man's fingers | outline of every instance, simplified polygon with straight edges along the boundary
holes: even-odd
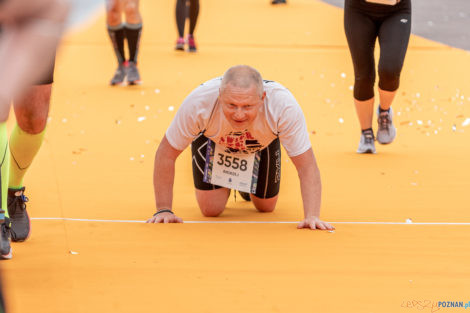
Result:
[[[147,220],[146,223],[166,223],[164,224],[171,223],[183,223],[183,219],[172,214],[160,214],[158,215],[153,217]]]
[[[324,222],[320,221],[319,221],[317,225],[318,228],[322,230],[326,230],[326,226],[325,228]]]
[[[305,221],[300,221],[302,222],[298,223],[297,228],[300,229],[304,228],[305,226]]]
[[[314,230],[318,227],[316,227],[316,223],[317,222],[313,221],[309,223],[309,227],[310,229]]]

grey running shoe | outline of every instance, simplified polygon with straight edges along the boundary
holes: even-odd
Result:
[[[390,108],[388,112],[380,112],[379,108],[377,108],[378,123],[377,140],[380,144],[387,144],[391,143],[394,139],[396,135],[396,129],[392,122],[393,112],[392,108]]]
[[[376,153],[375,145],[374,140],[374,135],[372,130],[368,131],[364,131],[361,135],[359,146],[357,150],[357,153]]]
[[[251,198],[249,193],[239,191],[240,196],[246,201],[251,201]]]
[[[110,85],[114,86],[115,85],[121,85],[123,84],[126,77],[127,71],[126,65],[124,63],[120,63],[110,83]]]
[[[29,237],[31,229],[29,216],[26,209],[26,202],[28,202],[28,198],[24,194],[25,187],[18,189],[8,189],[8,212],[10,217],[11,225],[11,240],[15,242],[20,242],[24,241]]]
[[[140,75],[135,62],[130,61],[128,65],[127,74],[127,80],[129,85],[133,85],[140,84],[141,82]]]
[[[1,224],[0,227],[0,259],[11,259],[12,257],[12,251],[10,243],[10,221],[8,217],[4,217],[4,219]]]

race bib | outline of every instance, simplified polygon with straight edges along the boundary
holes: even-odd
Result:
[[[229,153],[225,151],[223,146],[215,144],[209,139],[207,144],[206,159],[204,173],[204,182],[249,193],[255,193],[257,185],[260,157],[260,153],[258,152],[250,154],[239,154]]]
[[[365,0],[366,2],[373,3],[388,5],[395,5],[399,3],[401,1],[399,0]]]

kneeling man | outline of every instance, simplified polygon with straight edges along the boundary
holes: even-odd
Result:
[[[193,176],[196,189],[196,197],[203,215],[210,217],[219,216],[224,210],[232,188],[249,195],[257,210],[264,212],[270,212],[274,210],[278,197],[280,182],[281,160],[280,143],[284,146],[299,175],[304,212],[304,220],[298,224],[298,228],[323,229],[335,229],[329,224],[320,220],[321,188],[320,175],[311,146],[304,116],[298,103],[288,89],[273,81],[263,81],[258,71],[248,66],[238,65],[227,70],[223,77],[216,78],[202,84],[189,94],[180,108],[160,144],[155,157],[154,184],[157,212],[146,222],[151,223],[181,223],[182,219],[172,212],[173,189],[176,157],[190,144],[192,148]]]

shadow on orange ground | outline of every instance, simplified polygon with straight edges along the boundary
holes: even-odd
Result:
[[[202,2],[197,35],[200,50],[195,55],[173,51],[175,32],[173,3],[142,1],[144,24],[140,61],[143,86],[108,88],[115,63],[102,18],[88,28],[66,38],[57,63],[52,108],[46,141],[26,179],[30,214],[35,218],[46,217],[144,221],[154,212],[152,185],[153,155],[159,142],[183,98],[201,82],[221,74],[231,65],[242,63],[257,67],[265,78],[279,81],[289,88],[297,98],[306,116],[313,146],[321,169],[324,187],[322,216],[325,220],[338,222],[357,221],[403,222],[408,218],[416,222],[470,222],[470,213],[466,193],[469,187],[470,128],[462,125],[470,115],[470,87],[461,68],[470,68],[470,54],[416,37],[412,38],[402,77],[402,85],[394,106],[399,137],[392,146],[378,146],[378,155],[366,156],[354,154],[360,136],[352,102],[352,66],[343,31],[341,10],[316,1],[306,0],[290,1],[288,6],[270,7],[267,1],[210,1]],[[387,225],[337,224],[335,233],[295,230],[295,224],[191,224],[175,225],[33,220],[33,237],[25,243],[13,245],[15,259],[2,263],[11,312],[152,312],[156,311],[217,312],[291,312],[310,311],[333,312],[412,312],[419,309],[415,301],[468,301],[469,252],[464,247],[470,236],[469,226],[433,225]],[[230,200],[228,210],[216,221],[296,221],[302,218],[301,201],[295,169],[284,154],[280,201],[274,214],[258,214],[249,203]],[[208,221],[199,212],[194,196],[189,154],[187,150],[177,162],[174,209],[185,221]]]

